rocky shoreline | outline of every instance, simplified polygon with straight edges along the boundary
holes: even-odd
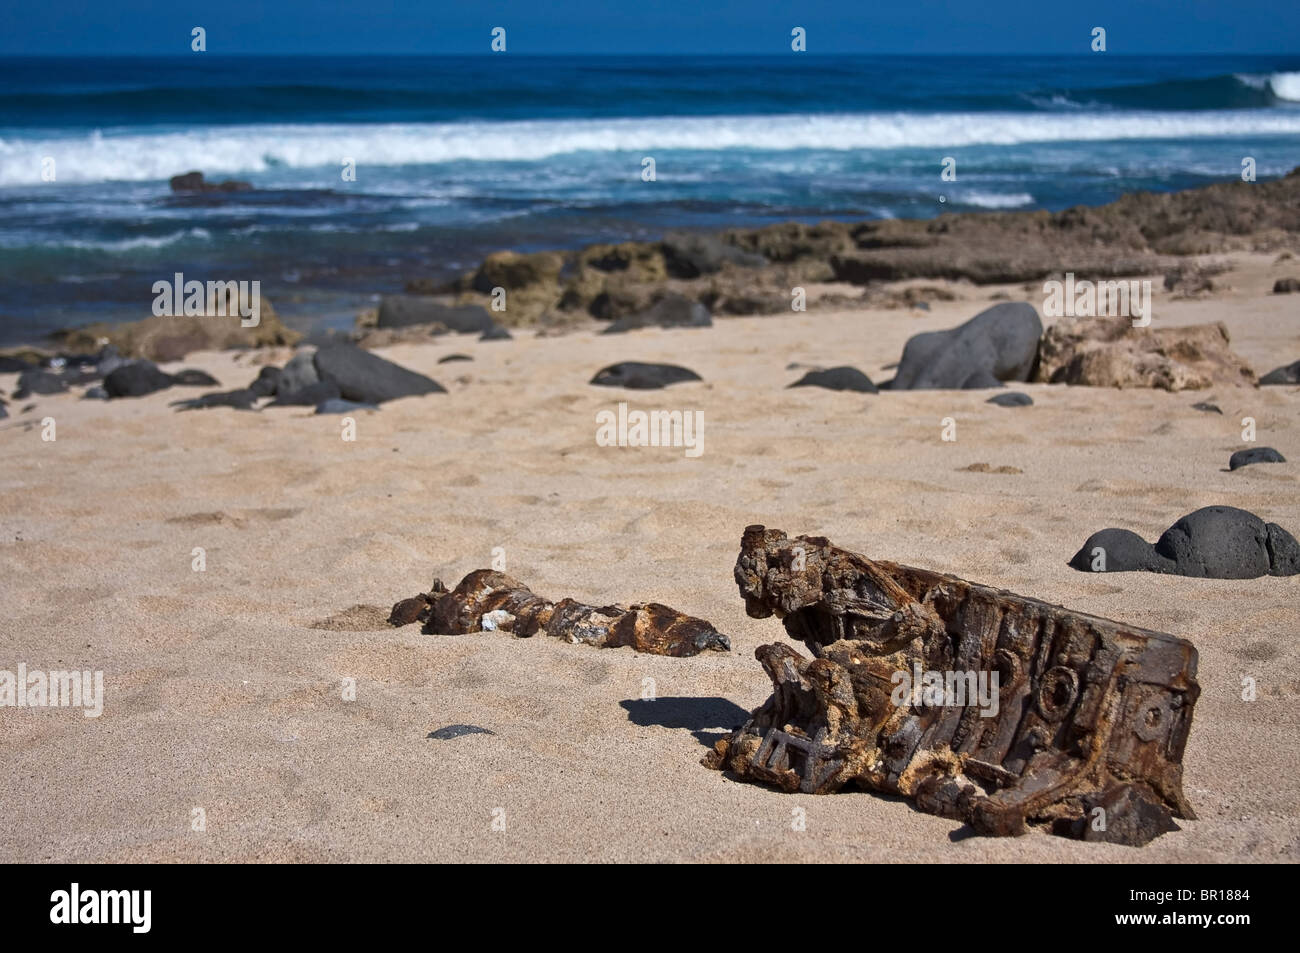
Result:
[[[1209,296],[1227,265],[1203,256],[1236,252],[1276,254],[1274,266],[1289,266],[1300,250],[1300,172],[1299,167],[1283,179],[1258,184],[1239,182],[1170,194],[1134,194],[1101,208],[943,216],[937,219],[782,225],[710,233],[672,234],[659,241],[590,246],[576,252],[496,253],[446,286],[412,280],[405,295],[384,297],[376,310],[359,316],[355,330],[312,340],[283,368],[267,367],[247,386],[175,402],[183,410],[217,407],[251,410],[270,397],[273,404],[313,405],[321,412],[346,412],[400,397],[445,391],[436,381],[366,352],[372,348],[423,342],[450,334],[476,334],[481,341],[510,340],[509,324],[545,335],[584,326],[610,335],[647,328],[708,328],[714,316],[903,308],[929,310],[929,301],[953,301],[964,287],[1003,286],[986,299],[1027,298],[993,304],[960,325],[908,339],[891,380],[872,380],[857,367],[817,368],[796,384],[855,390],[980,389],[1025,382],[1182,391],[1218,386],[1296,383],[1299,361],[1264,372],[1235,355],[1223,321],[1180,327],[1150,327],[1149,289],[1144,313],[1062,313],[1046,330],[1035,299],[1049,312],[1044,286],[1062,276],[1070,303],[1076,288],[1128,276],[1164,274],[1163,290],[1171,301]],[[186,371],[170,374],[156,367],[198,351],[295,347],[306,342],[263,300],[255,325],[217,317],[157,315],[122,325],[100,324],[57,334],[57,350],[22,348],[0,354],[0,372],[20,373],[12,397],[61,393],[82,385],[88,398],[137,397],[175,386],[215,386],[218,381]],[[647,383],[628,384],[615,375],[591,383],[658,388],[681,378],[632,360],[612,367],[650,367]],[[1300,290],[1300,279],[1284,275],[1273,283],[1272,295]],[[1011,393],[994,402],[1020,407],[1033,399]],[[236,314],[210,299],[210,314]]]
[[[944,215],[934,219],[891,219],[856,222],[791,223],[710,233],[671,233],[659,241],[592,245],[575,252],[497,252],[453,282],[408,281],[404,307],[382,306],[360,325],[391,331],[440,321],[441,309],[481,308],[481,313],[509,326],[562,325],[589,320],[662,325],[701,324],[699,313],[690,318],[691,302],[715,316],[790,313],[796,287],[806,290],[808,309],[850,306],[858,300],[876,307],[908,307],[945,294],[943,288],[885,290],[886,283],[916,280],[964,281],[979,285],[1039,282],[1071,272],[1081,281],[1175,272],[1187,257],[1236,251],[1300,252],[1300,166],[1283,179],[1262,183],[1230,182],[1176,193],[1132,193],[1104,207],[1075,207],[1059,212],[991,212]],[[663,301],[671,302],[663,318],[646,314]],[[492,311],[494,289],[505,300],[505,310]],[[1193,276],[1180,274],[1174,283],[1188,289]]]
[[[1190,297],[1213,289],[1213,268],[1197,262],[1198,256],[1244,251],[1300,255],[1300,166],[1281,179],[1260,183],[1232,182],[1172,193],[1132,193],[1106,206],[1047,211],[948,214],[932,219],[887,219],[856,222],[789,223],[712,232],[671,232],[660,240],[591,245],[575,251],[496,252],[450,283],[412,277],[401,295],[384,296],[378,307],[359,314],[351,340],[367,348],[451,333],[474,333],[493,339],[509,337],[508,328],[568,329],[588,324],[615,333],[645,327],[706,327],[714,316],[759,315],[852,308],[914,308],[953,298],[943,281],[979,286],[1040,282],[1072,273],[1080,281],[1164,273],[1166,292]],[[268,302],[263,301],[260,325],[251,329],[201,316],[159,316],[121,324],[100,323],[54,333],[49,345],[7,349],[2,356],[34,363],[60,356],[90,355],[111,344],[122,357],[171,362],[197,350],[294,345],[304,336],[284,325]],[[1300,278],[1278,279],[1275,294],[1300,290]]]

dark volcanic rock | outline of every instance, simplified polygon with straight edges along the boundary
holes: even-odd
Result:
[[[1259,383],[1263,385],[1284,385],[1300,383],[1300,359],[1292,364],[1277,368],[1260,378]]]
[[[102,379],[103,375],[97,372],[93,369],[87,370],[67,371],[62,375],[63,379],[68,386],[82,386],[96,382]]]
[[[36,367],[37,365],[21,358],[5,355],[0,355],[0,373],[21,373]]]
[[[917,334],[907,341],[891,389],[956,389],[999,386],[1002,381],[1026,381],[1033,370],[1043,326],[1034,307],[1026,303],[1008,302],[994,305],[958,327],[944,331]]]
[[[69,383],[60,375],[41,369],[27,369],[20,374],[14,394],[15,399],[24,399],[34,394],[39,395],[47,395],[59,393],[66,391]]]
[[[1260,463],[1285,463],[1285,459],[1278,451],[1271,447],[1258,447],[1241,450],[1233,453],[1230,458],[1229,469],[1234,470],[1244,466]]]
[[[95,368],[95,372],[102,377],[131,362],[130,360],[122,357],[114,345],[108,344],[103,347],[98,354]]]
[[[229,407],[240,410],[253,410],[256,402],[261,396],[250,388],[206,394],[196,398],[172,402],[171,406],[184,410],[204,409],[216,407]]]
[[[1145,570],[1202,578],[1246,579],[1267,575],[1286,576],[1300,574],[1300,545],[1291,534],[1275,523],[1267,523],[1247,511],[1227,506],[1209,506],[1186,515],[1165,531],[1153,546],[1127,530],[1109,529],[1093,534],[1069,563],[1077,570],[1115,572]],[[1093,550],[1098,547],[1105,550],[1105,566],[1093,570]]]
[[[280,385],[282,373],[280,369],[272,365],[267,365],[261,369],[256,380],[249,385],[248,389],[259,397],[267,397],[275,395]]]
[[[162,371],[150,361],[140,360],[122,366],[105,376],[103,386],[111,398],[138,397],[168,388],[173,384],[172,376]]]
[[[169,184],[172,192],[199,192],[203,193],[245,191],[253,189],[250,183],[234,180],[228,180],[210,183],[206,181],[202,172],[192,171],[187,173],[171,177]]]
[[[789,385],[790,388],[812,386],[839,391],[853,391],[867,393],[878,393],[878,389],[866,374],[850,366],[839,366],[830,369],[809,371],[797,381]]]
[[[587,305],[588,314],[600,320],[610,321],[645,310],[649,298],[639,290],[633,291],[617,289],[602,291],[596,294]]]
[[[431,732],[425,737],[435,740],[449,740],[473,734],[479,734],[496,735],[492,730],[469,724],[452,724]]]
[[[313,360],[314,350],[308,349],[298,351],[285,365],[281,370],[276,391],[277,396],[280,392],[295,393],[313,384],[318,383],[320,379],[317,373]]]
[[[608,326],[603,333],[609,334],[649,327],[709,327],[712,323],[708,309],[702,304],[675,293],[669,293],[644,310],[618,319]]]
[[[463,354],[455,353],[440,358],[437,363],[442,364],[454,362],[469,361],[474,360],[471,356]]]
[[[319,380],[296,391],[277,394],[276,398],[266,406],[315,406],[326,400],[337,399],[341,397],[341,392],[337,384],[329,381],[323,381]]]
[[[1181,575],[1215,578],[1253,578],[1272,573],[1269,542],[1274,529],[1286,534],[1273,524],[1268,524],[1253,514],[1233,507],[1213,506],[1200,509],[1180,519],[1164,533],[1156,543],[1156,552],[1174,560]]]
[[[440,324],[451,331],[461,333],[481,333],[489,330],[496,325],[490,314],[484,307],[475,304],[459,305],[449,304],[435,297],[402,295],[386,295],[381,300],[377,324],[378,328],[399,328],[413,325]]]
[[[1164,558],[1157,554],[1152,544],[1133,532],[1125,529],[1109,528],[1092,534],[1068,564],[1079,571],[1113,572],[1144,571],[1175,573],[1176,568],[1172,561]],[[1092,568],[1096,561],[1098,568]]]
[[[960,389],[967,390],[978,390],[1004,388],[1004,384],[989,371],[979,371],[968,376]]]
[[[674,383],[702,380],[696,373],[686,368],[674,365],[636,362],[624,362],[601,369],[589,382],[595,385],[644,390],[649,389],[659,389]]]
[[[1192,408],[1203,412],[1223,414],[1222,409],[1216,404],[1208,402],[1199,402],[1192,405]]]
[[[512,336],[508,330],[503,326],[494,323],[491,327],[485,330],[479,338],[480,341],[489,341],[512,340]]]
[[[1272,575],[1285,576],[1300,574],[1300,541],[1275,523],[1267,523],[1267,544]]]
[[[336,343],[316,350],[314,363],[321,380],[336,383],[343,398],[352,401],[375,404],[403,397],[446,392],[442,386],[428,377],[402,367],[350,344]]]
[[[1004,407],[1013,407],[1030,406],[1034,403],[1032,397],[1022,392],[1010,392],[996,395],[985,402]]]
[[[1300,292],[1300,278],[1290,277],[1278,279],[1273,286],[1273,293],[1278,294],[1293,293]]]

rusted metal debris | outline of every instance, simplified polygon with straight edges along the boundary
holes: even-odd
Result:
[[[676,657],[692,656],[704,650],[730,651],[730,640],[706,622],[657,603],[595,607],[567,598],[554,603],[535,594],[522,583],[502,573],[486,569],[471,571],[450,593],[438,579],[428,593],[398,602],[393,608],[389,623],[399,626],[421,621],[427,634],[468,634],[488,630],[502,630],[524,638],[540,633],[598,647],[630,646],[639,652]]]
[[[847,785],[908,796],[924,812],[965,821],[982,836],[1018,835],[1032,826],[1064,836],[1139,846],[1176,827],[1171,818],[1196,817],[1182,790],[1182,758],[1198,693],[1196,649],[1186,640],[1073,611],[947,575],[868,558],[836,547],[821,537],[796,537],[755,525],[745,532],[734,573],[750,617],[781,617],[788,634],[812,650],[811,660],[784,644],[761,645],[755,653],[774,683],[774,693],[745,724],[715,746],[704,764],[790,791],[827,794]],[[979,698],[979,677],[996,692]]]

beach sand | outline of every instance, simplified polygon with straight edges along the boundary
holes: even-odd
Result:
[[[922,310],[859,311],[716,320],[713,328],[602,336],[590,330],[497,343],[450,336],[378,352],[440,381],[451,393],[397,401],[356,416],[356,441],[341,440],[341,419],[300,408],[174,412],[167,403],[200,392],[182,389],[107,403],[63,395],[13,403],[0,426],[0,668],[103,670],[104,713],[87,719],[77,709],[0,709],[0,859],[8,861],[786,861],[1056,862],[1300,861],[1300,577],[1240,581],[1075,572],[1065,563],[1095,529],[1123,525],[1153,540],[1178,517],[1206,504],[1233,504],[1300,534],[1300,387],[1177,392],[1015,385],[1035,398],[1029,409],[987,405],[990,391],[859,394],[785,388],[803,373],[787,364],[854,365],[882,381],[910,334],[956,326],[984,307],[998,289],[950,284],[959,299]],[[754,648],[786,637],[779,621],[748,619],[731,574],[743,528],[750,523],[821,536],[870,556],[930,568],[1191,640],[1199,651],[1201,692],[1185,756],[1185,791],[1199,816],[1143,848],[1077,842],[1036,832],[1013,840],[964,837],[961,823],[917,812],[906,800],[862,791],[804,797],[732,780],[699,764],[709,745],[770,694]],[[371,610],[490,565],[500,546],[509,572],[545,596],[599,602],[658,600],[710,621],[733,639],[733,652],[678,660],[497,633],[452,637],[386,627]],[[1157,326],[1224,320],[1236,349],[1260,374],[1300,356],[1300,296],[1267,293],[1296,263],[1240,253],[1212,297],[1177,302],[1156,291]],[[597,447],[595,414],[623,400],[632,408],[704,412],[704,450]],[[683,363],[705,379],[649,393],[588,385],[599,368],[624,359]],[[202,367],[228,387],[243,386],[274,353],[204,352],[167,368]],[[1257,420],[1258,440],[1298,462],[1226,471],[1247,415]],[[456,722],[492,730],[444,741],[425,736]],[[1242,701],[1242,676],[1258,680],[1258,700]],[[1041,306],[1042,295],[1018,286],[1003,291]],[[940,440],[942,418],[955,418],[957,440]],[[44,417],[56,419],[57,440],[41,440]],[[206,571],[192,571],[194,547],[205,549]],[[437,364],[454,351],[473,355],[473,362]],[[1223,415],[1191,409],[1198,400],[1218,403]],[[969,472],[977,462],[1022,472]]]

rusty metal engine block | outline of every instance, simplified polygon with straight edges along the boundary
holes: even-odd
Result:
[[[922,811],[965,821],[980,835],[1017,835],[1034,826],[1068,837],[1140,845],[1176,827],[1171,818],[1195,818],[1183,793],[1181,761],[1198,693],[1196,649],[1186,640],[1088,615],[939,573],[866,558],[816,537],[787,538],[782,531],[750,525],[744,534],[734,574],[751,618],[781,617],[788,634],[811,649],[812,659],[781,643],[761,646],[755,653],[774,683],[773,695],[705,758],[704,764],[790,791],[827,794],[847,785],[908,796]]]

